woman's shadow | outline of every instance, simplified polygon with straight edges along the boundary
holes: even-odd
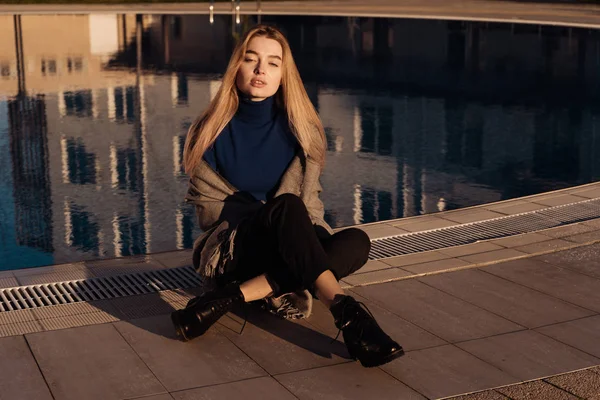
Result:
[[[225,336],[235,344],[254,346],[268,346],[272,345],[267,335],[273,335],[283,341],[325,358],[331,358],[335,356],[346,359],[350,358],[344,344],[321,332],[311,323],[311,319],[322,319],[314,315],[304,320],[289,320],[273,315],[259,306],[260,302],[238,305],[218,321],[215,327],[219,333]],[[170,320],[170,313],[184,306],[178,307],[171,301],[159,292],[145,295],[123,297],[107,301],[91,302],[94,307],[138,328],[171,340],[178,340]],[[172,291],[184,298],[192,298],[202,293],[202,289],[198,287]],[[199,341],[201,337],[194,340]]]

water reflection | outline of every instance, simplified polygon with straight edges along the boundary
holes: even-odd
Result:
[[[360,18],[262,16],[264,22],[276,23],[287,32],[310,97],[324,121],[328,146],[328,165],[322,178],[327,220],[337,226],[436,212],[515,197],[597,180],[600,173],[600,76],[600,36],[597,31],[523,25]],[[61,16],[0,16],[0,255],[4,269],[189,248],[198,234],[193,208],[182,202],[188,181],[180,166],[185,135],[192,121],[214,96],[233,45],[243,30],[255,22],[255,17],[215,16],[212,24],[208,16],[65,15]]]

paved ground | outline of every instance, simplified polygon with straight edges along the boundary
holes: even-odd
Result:
[[[145,398],[155,400],[178,399],[228,399],[242,396],[247,399],[327,399],[335,397],[353,399],[434,399],[497,388],[461,399],[553,399],[600,398],[600,369],[595,368],[560,376],[555,375],[600,365],[600,244],[479,268],[350,289],[371,309],[385,330],[408,350],[405,356],[381,368],[365,369],[349,359],[343,343],[330,341],[336,333],[331,316],[319,302],[311,319],[297,323],[277,319],[259,310],[250,309],[248,324],[240,335],[241,318],[234,314],[227,316],[204,336],[189,343],[176,342],[167,312],[183,303],[164,297],[163,308],[151,316],[136,318],[159,306],[154,298],[128,299],[130,307],[126,308],[122,299],[77,309],[80,317],[90,316],[93,325],[0,338],[0,399],[120,399]],[[43,315],[43,308],[37,310],[38,322],[57,320],[56,315],[74,313],[65,306],[53,306],[50,315]],[[91,317],[100,313],[113,316],[115,322],[99,324]],[[505,386],[535,380],[523,385]]]
[[[371,16],[391,16],[413,18],[423,18],[520,22],[526,22],[595,27],[600,27],[600,4],[592,0],[566,1],[504,0],[389,0],[336,0],[322,1],[261,1],[261,9],[264,14],[330,15]],[[100,12],[123,13],[208,13],[208,5],[205,3],[136,4],[84,5],[0,5],[0,13],[79,13]],[[258,3],[254,1],[241,1],[241,13],[256,13]],[[229,2],[216,3],[215,12],[220,13],[232,11]]]
[[[327,310],[317,301],[312,318],[298,322],[282,321],[258,309],[248,309],[248,323],[241,335],[242,309],[227,315],[204,336],[187,344],[176,340],[167,314],[180,307],[200,289],[123,297],[110,300],[0,312],[0,399],[227,399],[241,397],[248,399],[365,399],[438,399],[466,395],[460,399],[600,399],[600,218],[513,237],[373,261],[346,282],[347,290],[366,303],[385,330],[405,347],[407,355],[381,368],[367,369],[350,360],[341,339],[331,343],[337,331]],[[447,224],[483,220],[504,215],[600,197],[600,183],[576,188],[453,212],[362,226],[373,237],[388,236],[403,228],[411,232]],[[1,288],[189,265],[189,251],[6,272],[0,276]],[[456,265],[462,259],[471,261]]]

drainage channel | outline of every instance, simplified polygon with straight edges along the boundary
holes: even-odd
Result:
[[[107,277],[91,278],[63,282],[23,286],[4,289],[0,289],[0,312],[23,310],[47,306],[118,298],[127,296],[148,294],[166,290],[182,289],[199,286],[201,282],[200,276],[190,266],[168,269],[140,272]]]
[[[373,260],[472,243],[479,241],[521,234],[600,217],[600,198],[520,214],[426,231],[399,235],[372,240],[372,248],[369,258]],[[54,283],[32,285],[0,289],[0,312],[23,310],[55,305],[111,299],[128,296],[148,294],[166,290],[182,289],[196,287],[201,284],[201,278],[191,266],[176,268],[141,272],[104,277],[99,277]]]
[[[559,226],[588,220],[600,217],[600,199],[592,199],[579,202],[518,214],[481,221],[425,231],[398,235],[372,240],[372,246],[369,259],[374,260],[461,245],[469,244],[480,241],[527,233]]]

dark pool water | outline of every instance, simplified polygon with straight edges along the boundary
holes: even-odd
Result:
[[[263,17],[263,22],[275,23],[287,33],[306,87],[325,124],[329,148],[327,166],[322,179],[327,220],[336,227],[436,212],[502,200],[596,181],[600,176],[600,33],[594,30],[488,23],[333,17]],[[242,30],[256,22],[254,17],[243,17],[239,25],[229,16],[216,16],[213,25],[206,16],[65,15],[0,17],[0,270],[190,248],[199,231],[192,208],[183,203],[187,182],[180,165],[186,129],[215,93],[233,45]]]

